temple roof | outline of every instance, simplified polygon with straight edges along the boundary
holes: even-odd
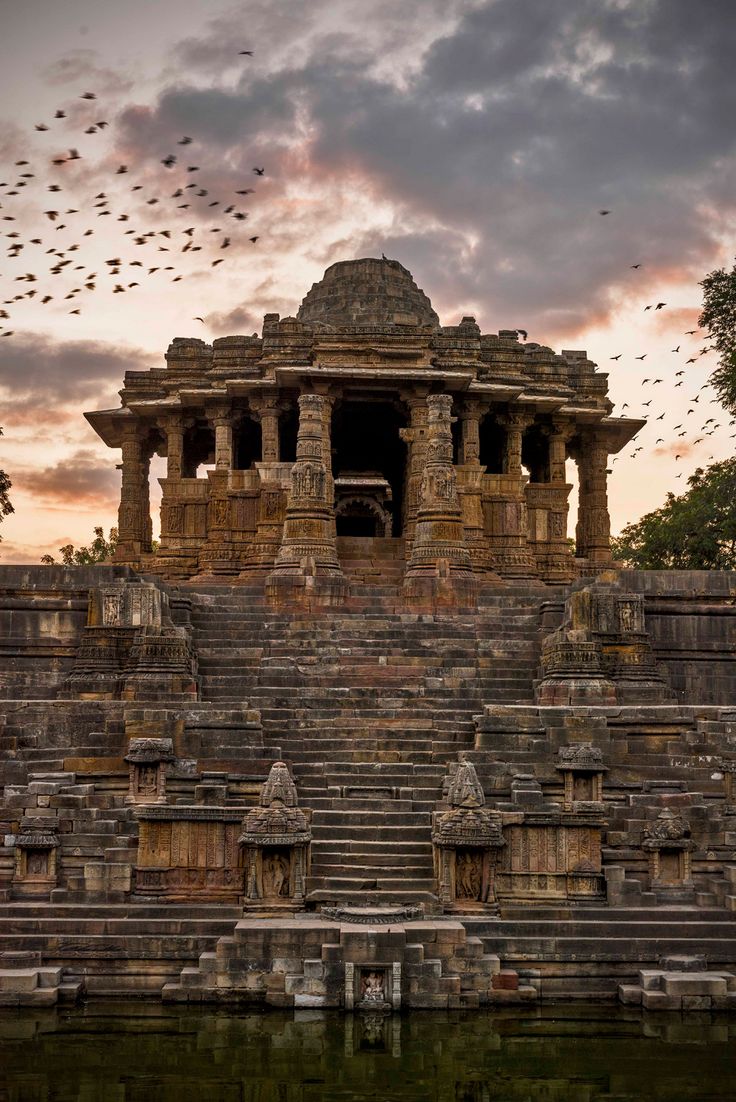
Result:
[[[297,314],[298,321],[315,326],[341,327],[346,326],[424,325],[439,328],[439,320],[428,297],[417,286],[408,270],[396,260],[365,258],[356,260],[336,262],[327,269],[321,281],[315,283],[305,297]]]

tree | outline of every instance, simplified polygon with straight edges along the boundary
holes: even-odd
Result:
[[[109,537],[105,539],[103,527],[94,527],[94,538],[89,545],[75,548],[73,544],[68,544],[60,548],[61,560],[61,565],[86,565],[102,562],[111,559],[116,549],[118,538],[118,530],[114,527],[110,529]],[[40,561],[46,565],[56,565],[57,561],[52,555],[44,555]]]
[[[732,415],[736,415],[736,264],[729,273],[724,268],[709,273],[700,284],[703,289],[703,309],[698,323],[710,333],[719,355],[719,362],[712,374],[710,380],[722,404]]]
[[[8,493],[12,485],[10,478],[4,470],[0,469],[0,522],[8,515],[14,513],[14,507],[10,501]],[[1,427],[0,429],[0,437],[3,433]]]
[[[640,569],[736,569],[736,459],[729,459],[704,469],[698,468],[688,480],[689,489],[679,497],[669,492],[662,508],[644,516],[636,523],[627,525],[617,539],[612,540],[613,556],[628,566]]]

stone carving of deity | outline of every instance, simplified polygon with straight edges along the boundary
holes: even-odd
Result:
[[[139,793],[148,795],[155,794],[157,790],[158,774],[158,764],[143,764],[139,767],[138,784],[138,789]]]
[[[362,980],[362,998],[366,1001],[384,1001],[384,976],[382,971],[378,970],[370,970],[363,973]]]
[[[479,899],[481,886],[481,872],[478,857],[467,852],[459,855],[457,859],[457,875],[456,895],[460,898],[475,900]]]
[[[48,867],[48,858],[46,853],[41,851],[32,851],[28,854],[27,861],[27,875],[33,877],[46,876]]]
[[[114,625],[118,623],[120,614],[120,600],[118,596],[113,594],[108,594],[104,596],[103,605],[103,623],[107,625]]]
[[[283,897],[289,895],[289,865],[283,854],[275,853],[264,858],[263,865],[263,873],[264,893],[265,897]]]

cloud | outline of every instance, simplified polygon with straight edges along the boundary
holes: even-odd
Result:
[[[404,85],[376,72],[375,55],[355,47],[361,21],[352,36],[340,26],[325,57],[326,32],[309,34],[291,64],[269,71],[249,68],[234,86],[204,89],[181,81],[164,91],[154,109],[122,121],[131,130],[127,139],[145,151],[178,126],[195,131],[204,159],[220,158],[237,174],[257,158],[269,164],[268,202],[276,203],[294,181],[290,171],[323,188],[323,223],[330,230],[329,200],[344,179],[392,205],[393,219],[353,227],[352,252],[384,246],[409,266],[443,309],[478,303],[486,319],[502,325],[510,317],[542,334],[582,329],[591,314],[604,319],[622,295],[636,296],[643,283],[629,265],[644,263],[650,289],[667,280],[702,274],[718,250],[724,225],[736,212],[736,187],[729,193],[723,180],[736,178],[732,119],[736,111],[731,70],[736,25],[730,0],[707,0],[695,13],[689,0],[609,0],[593,5],[586,0],[497,0],[457,9],[454,27],[430,44]],[[180,48],[203,67],[223,60],[223,24],[212,37]],[[279,28],[284,11],[279,4],[270,27]]]
[[[659,457],[665,457],[671,459],[677,456],[683,459],[688,458],[693,454],[699,450],[696,444],[680,441],[662,446],[658,446],[653,450],[652,455]]]
[[[34,412],[38,422],[45,422],[47,417],[63,423],[68,419],[69,411],[84,401],[98,401],[107,391],[116,406],[115,392],[120,388],[125,370],[141,370],[153,366],[156,362],[150,354],[97,341],[79,341],[57,342],[42,335],[30,335],[3,342],[0,348],[0,391],[4,391],[3,400],[3,418],[9,424],[17,413],[18,424],[28,423]]]
[[[87,449],[80,449],[56,464],[39,469],[27,467],[13,469],[13,481],[14,491],[30,495],[47,503],[65,506],[73,504],[77,507],[107,509],[119,488],[120,477],[113,464],[101,462],[97,453]]]

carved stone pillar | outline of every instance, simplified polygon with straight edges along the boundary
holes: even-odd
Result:
[[[428,409],[425,394],[408,398],[407,402],[410,412],[410,426],[400,430],[401,439],[408,444],[404,514],[404,532],[406,555],[408,561],[414,537],[422,476],[426,456],[428,424]]]
[[[262,442],[262,463],[275,463],[280,461],[279,428],[280,405],[277,395],[268,395],[258,400],[252,399],[250,403],[252,409],[259,417],[261,426]]]
[[[166,434],[167,446],[167,479],[180,479],[182,475],[182,465],[184,430],[182,414],[176,414],[162,420],[161,426]]]
[[[232,424],[232,416],[230,408],[222,406],[213,410],[211,415],[215,430],[215,467],[218,471],[222,470],[227,471],[232,468],[233,435]]]
[[[297,457],[291,472],[291,484],[287,502],[282,541],[273,570],[267,578],[266,591],[269,598],[276,601],[315,597],[326,603],[339,603],[344,597],[348,588],[337,557],[334,509],[334,482],[331,471],[330,422],[331,399],[321,394],[304,394],[299,397],[299,427],[297,441]]]
[[[584,437],[577,459],[579,478],[579,508],[576,532],[577,554],[578,558],[586,558],[595,563],[607,563],[611,561],[610,540],[610,520],[607,497],[607,471],[608,449],[604,439],[593,433]]]
[[[147,488],[147,465],[144,457],[142,433],[138,424],[126,426],[122,447],[122,461],[120,468],[122,473],[120,506],[118,516],[118,543],[114,558],[117,562],[139,567],[141,552],[145,546],[147,531],[143,486],[145,482]]]
[[[576,574],[572,551],[567,539],[568,497],[572,488],[566,481],[566,445],[574,431],[568,422],[555,421],[543,431],[548,439],[549,481],[542,483],[529,483],[526,488],[526,495],[530,543],[536,557],[540,573],[547,582],[570,582]]]
[[[522,442],[523,432],[530,423],[529,415],[511,411],[505,418],[505,423],[507,431],[504,460],[505,473],[516,478],[522,478]]]
[[[485,535],[482,499],[482,485],[483,471],[480,464],[479,424],[482,413],[480,402],[466,400],[460,412],[462,431],[460,451],[460,465],[457,470],[458,489],[461,505],[464,531],[473,569],[477,573],[488,573],[493,567],[488,541]]]
[[[526,483],[522,470],[522,439],[524,430],[530,422],[530,414],[512,410],[508,415],[497,418],[506,428],[503,473],[499,475],[485,475],[484,482],[485,529],[494,567],[502,577],[532,577],[538,574],[536,559],[530,547],[526,495]]]
[[[427,443],[414,538],[404,582],[404,593],[408,600],[436,600],[452,604],[475,604],[477,599],[476,584],[473,578],[469,551],[465,541],[455,468],[452,462],[451,410],[453,398],[445,393],[427,397],[428,417]]]
[[[467,401],[460,414],[462,431],[460,454],[460,461],[461,465],[479,464],[480,452],[479,426],[481,414],[481,408],[479,402]]]

